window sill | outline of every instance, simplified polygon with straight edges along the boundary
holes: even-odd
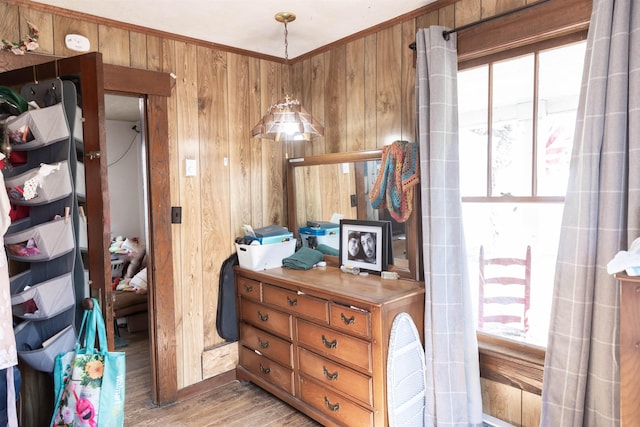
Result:
[[[479,351],[480,377],[514,387],[534,394],[541,395],[544,364],[545,352],[543,348],[478,332],[477,334]]]

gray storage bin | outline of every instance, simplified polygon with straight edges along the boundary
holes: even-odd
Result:
[[[66,316],[60,315],[53,319],[41,321],[25,321],[14,328],[18,356],[26,363],[33,368],[40,371],[52,373],[53,371],[55,358],[58,354],[70,351],[75,347],[76,341],[76,333],[71,320]]]
[[[44,166],[52,166],[58,168],[51,171],[48,175],[40,177],[35,197],[25,200],[22,191],[27,181],[38,177],[41,167],[34,168],[15,176],[5,178],[5,185],[8,191],[10,200],[16,205],[37,206],[50,203],[68,197],[72,191],[72,184],[69,167],[67,161],[63,161],[58,163]]]
[[[33,283],[32,272],[28,270],[10,278],[10,286],[12,309],[13,314],[17,317],[25,319],[36,320],[40,320],[50,318],[74,306],[75,304],[74,288],[71,273],[66,274],[38,283]]]
[[[7,255],[11,259],[26,262],[47,261],[56,258],[69,252],[75,248],[73,229],[71,220],[62,218],[34,226],[31,226],[31,218],[25,218],[15,222],[10,226],[5,235],[4,239]]]
[[[69,138],[70,132],[62,102],[49,107],[30,110],[11,120],[7,124],[8,133],[12,149],[24,151],[31,150],[46,146]]]

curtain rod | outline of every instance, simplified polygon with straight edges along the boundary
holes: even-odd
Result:
[[[516,13],[520,12],[525,10],[550,1],[551,0],[539,0],[539,1],[496,15],[492,16],[458,27],[456,27],[450,30],[443,31],[442,35],[445,40],[450,40],[450,34],[455,33],[459,31],[467,29],[477,25],[497,19]],[[409,43],[409,48],[416,51],[416,42]]]

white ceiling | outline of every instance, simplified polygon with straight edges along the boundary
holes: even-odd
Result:
[[[437,0],[234,0],[33,0],[33,1],[123,22],[212,42],[223,45],[284,58],[284,25],[273,18],[277,12],[291,12],[297,15],[297,19],[288,24],[288,57],[292,59],[343,38],[422,7]]]

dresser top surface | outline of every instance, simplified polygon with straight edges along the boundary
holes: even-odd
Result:
[[[324,267],[307,270],[298,270],[286,269],[281,267],[259,271],[254,271],[237,267],[235,268],[245,277],[260,281],[284,283],[297,290],[312,290],[323,293],[324,292],[376,304],[386,303],[412,295],[424,293],[424,283],[400,279],[382,279],[379,275],[369,274],[365,276],[346,273],[335,267]]]

